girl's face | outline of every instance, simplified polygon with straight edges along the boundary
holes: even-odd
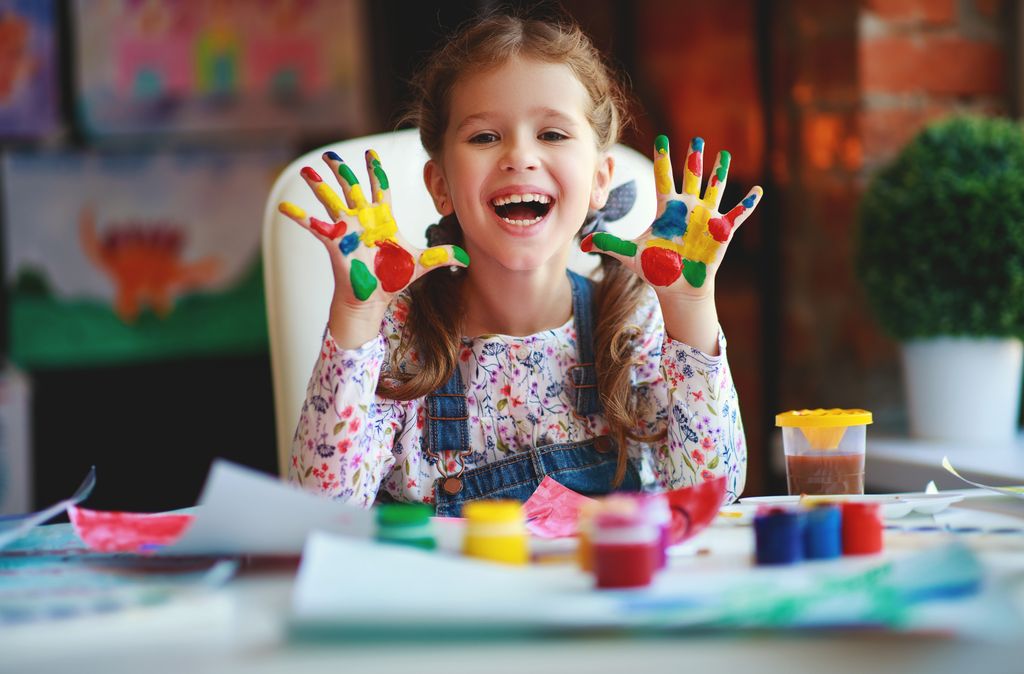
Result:
[[[441,215],[457,213],[473,265],[496,264],[513,271],[527,271],[551,265],[565,266],[575,234],[582,224],[589,209],[604,206],[613,169],[612,158],[598,151],[596,138],[586,115],[590,105],[586,90],[567,66],[523,58],[514,58],[494,69],[471,75],[457,82],[451,94],[449,119],[440,159],[428,162],[424,172],[426,181]]]

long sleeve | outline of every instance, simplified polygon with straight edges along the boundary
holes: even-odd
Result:
[[[403,426],[406,406],[379,398],[375,391],[387,353],[387,339],[384,332],[358,349],[345,350],[338,347],[329,331],[325,331],[321,350],[308,386],[292,448],[289,480],[307,489],[367,507],[373,503],[385,475],[391,470],[395,460],[388,439],[393,440]]]
[[[648,458],[658,487],[665,490],[688,486],[722,475],[727,477],[728,501],[737,500],[745,484],[747,458],[745,439],[738,401],[727,359],[726,339],[719,329],[719,356],[712,356],[670,338],[665,333],[657,299],[641,308],[646,312],[637,323],[645,328],[637,363],[634,367],[634,385],[643,405],[650,410],[646,432],[653,435],[665,430],[664,438],[650,444],[651,453]]]

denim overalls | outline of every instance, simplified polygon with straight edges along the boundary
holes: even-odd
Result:
[[[571,443],[545,445],[518,452],[495,462],[465,471],[462,461],[471,452],[465,391],[457,366],[448,381],[427,397],[427,427],[425,451],[435,458],[442,475],[434,483],[434,493],[437,516],[459,516],[464,502],[481,499],[504,499],[527,500],[547,474],[578,494],[603,495],[611,491],[617,463],[616,443],[609,435]],[[577,364],[571,370],[576,414],[586,416],[600,411],[593,346],[592,282],[570,271],[574,320],[577,338]],[[618,491],[640,491],[639,473],[633,461],[629,461],[624,479]],[[446,457],[455,457],[456,472],[447,473]]]

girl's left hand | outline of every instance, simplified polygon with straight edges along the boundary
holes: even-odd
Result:
[[[598,232],[588,235],[581,243],[581,249],[586,252],[598,251],[613,256],[651,284],[659,295],[673,294],[690,299],[701,299],[713,293],[715,275],[727,248],[737,228],[753,211],[763,194],[761,187],[755,185],[740,203],[724,214],[718,211],[732,155],[726,151],[720,152],[703,198],[699,196],[702,174],[704,141],[700,137],[692,139],[686,159],[682,193],[675,192],[668,140],[663,134],[655,140],[654,168],[658,202],[656,219],[649,229],[632,241],[623,240],[607,232]]]

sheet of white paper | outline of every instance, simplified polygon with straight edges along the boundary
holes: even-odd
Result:
[[[373,513],[363,509],[305,492],[274,477],[218,459],[212,467],[195,511],[195,519],[179,540],[160,550],[160,554],[261,554],[282,555],[299,554],[309,533],[315,529],[344,535],[364,538],[372,536],[374,531]]]
[[[650,587],[634,590],[594,590],[592,577],[571,565],[507,566],[476,561],[443,553],[338,537],[315,531],[307,542],[293,592],[291,628],[294,635],[328,635],[339,638],[395,637],[433,633],[468,637],[480,633],[547,633],[606,629],[757,628],[836,627],[888,625],[900,629],[912,629],[918,618],[917,605],[931,609],[935,603],[949,602],[946,610],[928,612],[929,624],[958,632],[965,631],[957,612],[978,601],[993,619],[984,621],[985,631],[1008,625],[1018,631],[1021,623],[1003,593],[977,594],[983,570],[969,549],[952,544],[901,558],[845,558],[822,564],[775,568],[740,566],[661,573]]]
[[[943,456],[942,466],[949,472],[966,483],[979,488],[988,490],[993,492],[1018,498],[1024,499],[1024,487],[1001,487],[982,484],[970,480],[962,476],[952,465],[947,456]]]
[[[95,467],[94,465],[72,496],[42,510],[22,515],[11,515],[0,517],[0,549],[30,532],[33,528],[49,520],[63,512],[71,505],[76,505],[88,497],[96,484]]]

